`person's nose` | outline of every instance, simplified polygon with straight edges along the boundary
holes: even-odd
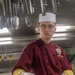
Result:
[[[47,25],[45,29],[48,31],[50,30],[50,29]]]

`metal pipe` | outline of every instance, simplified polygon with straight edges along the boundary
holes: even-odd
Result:
[[[41,6],[41,10],[44,15],[45,13],[47,4],[46,0],[40,0]]]
[[[34,12],[34,7],[32,6],[32,2],[33,1],[29,0],[30,9],[30,13],[33,14]]]
[[[12,1],[8,0],[9,4],[9,8],[10,16],[12,15],[12,11],[11,2]]]
[[[2,0],[3,10],[3,15],[6,16],[5,9],[4,0]]]
[[[27,1],[29,0],[25,0],[27,10],[26,8],[27,12],[28,16],[29,14],[28,2]]]
[[[56,0],[50,0],[52,1],[53,11],[55,14],[57,11],[57,5]]]
[[[41,10],[43,14],[44,12],[43,1],[44,0],[40,0],[41,4]]]

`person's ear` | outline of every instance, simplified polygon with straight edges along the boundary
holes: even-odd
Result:
[[[40,29],[38,25],[37,29],[39,33],[40,31]]]

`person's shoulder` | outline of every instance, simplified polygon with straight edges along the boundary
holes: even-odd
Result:
[[[28,43],[25,45],[26,47],[33,46],[35,45],[37,40],[33,40],[35,41],[32,41]]]
[[[30,50],[34,50],[35,45],[36,41],[32,41],[28,43],[24,46],[23,51],[24,52]]]

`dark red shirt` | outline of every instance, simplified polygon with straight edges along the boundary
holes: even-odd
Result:
[[[60,74],[64,71],[63,70],[67,69],[71,69],[72,70],[71,64],[69,63],[66,57],[64,50],[60,47],[51,42],[48,44],[46,44],[40,39],[37,40],[27,45],[24,49],[21,55],[14,68],[13,71],[18,68],[24,69],[24,70],[28,72],[32,72],[36,75],[62,75]]]

